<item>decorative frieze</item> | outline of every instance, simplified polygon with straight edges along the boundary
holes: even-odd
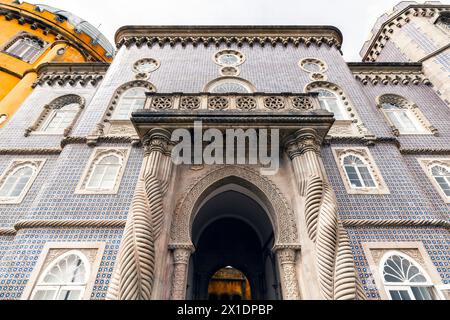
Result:
[[[44,85],[55,86],[64,86],[68,84],[71,86],[79,85],[84,87],[88,85],[95,87],[102,81],[109,66],[109,63],[46,63],[38,67],[37,71],[39,75],[37,80],[33,83],[33,88]]]
[[[145,108],[152,111],[169,110],[222,110],[245,111],[278,111],[289,110],[312,111],[320,109],[320,105],[316,98],[316,94],[304,94],[282,93],[276,95],[263,93],[236,94],[232,93],[228,94],[213,94],[209,93],[189,94],[170,93],[168,94],[149,92]]]
[[[421,63],[349,63],[348,65],[356,80],[360,81],[364,85],[372,84],[373,85],[418,85],[420,84],[431,85],[430,80],[423,75]]]
[[[229,46],[234,45],[241,46],[247,43],[249,46],[258,45],[263,46],[268,45],[275,46],[279,45],[286,46],[290,44],[297,46],[303,44],[306,46],[313,44],[320,46],[322,45],[333,46],[340,50],[342,42],[342,36],[339,30],[333,27],[319,26],[247,26],[243,27],[237,26],[191,26],[169,27],[147,26],[128,26],[120,28],[116,35],[116,43],[118,48],[124,46],[129,47],[133,45],[139,47],[146,45],[150,47],[156,44],[162,46],[167,44],[172,46],[179,44],[186,46],[187,44],[208,46],[213,45],[218,46],[222,44]]]

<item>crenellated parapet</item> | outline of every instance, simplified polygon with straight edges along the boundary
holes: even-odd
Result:
[[[109,67],[109,63],[48,63],[41,65],[37,68],[38,78],[33,85],[33,87],[46,85],[53,86],[63,86],[67,84],[74,86],[79,85],[83,86],[91,85],[95,87],[100,83]]]
[[[422,84],[427,85],[431,85],[430,81],[423,73],[421,63],[349,63],[348,65],[356,79],[364,85],[372,84],[373,85],[418,85]]]
[[[146,45],[150,47],[154,45],[169,45],[173,46],[177,44],[185,45],[190,44],[194,46],[200,45],[209,46],[218,46],[222,44],[229,46],[233,45],[242,46],[246,44],[250,46],[258,45],[261,46],[275,46],[279,45],[286,46],[290,44],[297,46],[302,44],[306,46],[315,45],[319,46],[324,45],[340,49],[342,44],[342,34],[337,28],[329,26],[177,26],[169,27],[147,26],[124,26],[117,31],[115,39],[118,48],[123,46],[128,47],[135,45],[139,47]]]

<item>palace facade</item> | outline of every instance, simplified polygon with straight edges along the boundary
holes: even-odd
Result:
[[[450,49],[449,6],[434,2],[422,4],[403,2],[379,19],[362,51],[363,62],[347,63],[341,55],[342,34],[335,26],[125,26],[116,31],[116,53],[105,43],[92,49],[87,39],[70,38],[82,52],[80,59],[64,60],[34,49],[34,43],[50,44],[41,27],[13,12],[19,7],[48,16],[48,20],[75,19],[72,14],[49,7],[2,0],[0,26],[18,24],[34,36],[1,29],[0,40],[12,44],[0,53],[1,113],[13,110],[0,131],[0,299],[241,300],[289,299],[352,300],[356,299],[431,300],[450,299],[450,110],[449,101]],[[174,163],[171,154],[177,143],[171,136],[178,129],[199,130],[194,122],[202,122],[202,132],[212,129],[217,140],[229,129],[277,130],[280,141],[264,140],[269,147],[279,149],[279,170],[266,175],[262,164]],[[13,77],[4,61],[12,59],[35,75],[23,85],[23,97],[15,92],[17,85],[4,85],[2,74]],[[23,50],[13,55],[8,50],[23,40]],[[13,92],[21,107],[5,102]],[[35,60],[43,62],[36,66],[27,56],[31,49]],[[23,72],[12,83],[28,78]]]

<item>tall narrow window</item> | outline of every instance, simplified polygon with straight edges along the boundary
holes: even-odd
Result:
[[[146,97],[145,93],[147,90],[143,87],[134,87],[129,89],[124,92],[119,100],[118,104],[112,118],[114,120],[129,120],[131,116],[132,112],[133,112],[139,109],[143,109],[145,104]]]
[[[90,268],[90,264],[84,254],[78,251],[69,251],[61,256],[48,267],[47,268],[39,279],[37,284],[31,296],[31,300],[81,300],[83,297],[89,277]]]
[[[35,61],[40,55],[43,51],[45,46],[45,42],[35,37],[26,35],[23,35],[15,39],[13,43],[6,48],[5,52],[8,54],[18,58],[26,62],[30,63]]]
[[[34,173],[34,168],[30,166],[26,165],[26,166],[19,167],[9,175],[6,178],[6,179],[1,186],[0,191],[0,197],[5,198],[18,198],[24,191],[26,187],[30,181]]]
[[[120,159],[115,155],[111,155],[102,158],[96,163],[94,164],[94,168],[90,177],[89,181],[87,185],[87,189],[104,190],[108,190],[113,189],[116,183],[121,167]]]
[[[335,93],[331,91],[324,89],[318,89],[314,91],[319,93],[319,99],[322,109],[327,110],[332,113],[334,113],[336,120],[348,120],[349,118],[339,97],[337,97]]]
[[[450,197],[450,168],[446,167],[442,165],[435,165],[431,167],[431,171],[432,175],[436,182],[439,186],[444,194],[448,197]]]
[[[382,275],[385,288],[389,296],[393,300],[434,300],[433,285],[430,279],[420,267],[407,256],[399,252],[394,252],[396,253],[387,254],[382,261]]]
[[[383,103],[382,106],[385,113],[388,117],[394,126],[402,133],[415,133],[421,131],[421,127],[417,123],[417,122],[413,120],[413,117],[410,110],[404,109],[396,104],[392,103]]]
[[[48,133],[63,134],[66,128],[68,128],[75,118],[80,109],[80,105],[76,103],[72,103],[65,106],[59,109],[53,109],[49,115],[47,120],[43,126],[41,131]]]
[[[375,188],[376,185],[367,164],[363,162],[360,158],[354,155],[349,155],[344,158],[343,163],[346,174],[352,188]]]

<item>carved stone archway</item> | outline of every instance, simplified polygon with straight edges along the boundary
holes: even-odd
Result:
[[[295,215],[285,198],[275,184],[266,177],[261,176],[258,172],[248,167],[240,166],[223,166],[212,170],[192,184],[186,191],[176,209],[172,223],[170,248],[174,253],[174,271],[171,295],[172,299],[184,299],[186,294],[187,268],[190,254],[194,251],[191,232],[193,222],[200,206],[205,198],[219,187],[230,184],[238,184],[255,194],[264,205],[274,228],[275,238],[274,250],[277,254],[284,299],[299,299],[300,296],[295,268],[296,252],[300,249]]]

